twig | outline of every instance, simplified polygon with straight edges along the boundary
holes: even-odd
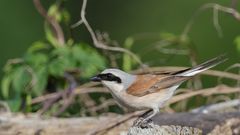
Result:
[[[35,104],[41,102],[50,98],[54,98],[54,97],[58,96],[64,92],[65,91],[60,91],[53,93],[37,97],[36,98],[32,100],[32,104]],[[97,85],[96,83],[86,83],[76,88],[77,89],[82,89],[80,90],[74,90],[74,92],[78,91],[79,92],[84,93],[84,89],[82,88],[88,88],[93,87]],[[96,88],[96,92],[97,91],[100,89]],[[91,92],[91,89],[90,90]]]
[[[214,70],[209,70],[205,71],[199,74],[209,75],[211,76],[215,76],[231,79],[236,80],[240,80],[240,75],[232,74],[234,73],[225,72]],[[164,67],[149,67],[148,70],[152,72],[164,72],[168,71],[167,72],[182,70],[190,67],[176,67],[170,66],[166,66]],[[133,72],[133,73],[140,74],[145,73],[149,73],[147,72],[142,72],[142,70],[136,70],[134,71]]]
[[[91,88],[77,88],[74,90],[74,94],[79,94],[94,93],[109,93],[106,88],[98,87],[93,87]],[[63,94],[64,91],[58,91],[60,92],[53,93],[38,97],[32,100],[32,104],[34,104],[42,102],[49,99],[57,97],[62,94]]]
[[[204,106],[197,108],[192,110],[191,112],[196,113],[204,113],[204,114],[216,112],[220,110],[221,110],[232,107],[239,106],[240,106],[240,100],[238,99],[234,99],[236,100],[232,100],[228,101],[215,104]]]
[[[231,0],[231,6],[233,9],[237,9],[236,8],[238,2],[238,0]]]
[[[73,92],[75,89],[77,85],[77,83],[74,78],[73,76],[66,72],[65,74],[64,72],[64,76],[69,85],[68,88],[60,93],[56,94],[57,95],[52,98],[51,98],[44,100],[44,104],[42,109],[37,112],[41,114],[42,114],[48,110],[52,105],[61,99],[63,99],[64,102],[59,111],[54,114],[54,116],[56,116],[62,113],[72,102],[74,98],[74,96]]]
[[[146,111],[138,111],[128,114],[125,115],[120,118],[117,118],[113,121],[109,122],[109,121],[105,123],[102,123],[100,127],[88,133],[87,135],[97,135],[95,134],[102,132],[100,133],[106,132],[111,129],[131,119],[139,116],[145,112]]]
[[[68,73],[66,72],[65,71],[64,76],[67,81],[69,85],[68,89],[66,90],[64,94],[62,94],[63,102],[62,106],[61,107],[54,115],[54,116],[58,116],[59,115],[67,109],[70,104],[74,101],[75,94],[73,94],[73,92],[77,86],[77,83],[74,77]]]
[[[207,9],[212,8],[213,10],[213,18],[214,26],[216,29],[220,37],[222,34],[221,28],[218,22],[218,12],[221,11],[227,13],[232,14],[232,15],[236,20],[240,21],[240,13],[235,9],[230,7],[226,7],[215,3],[208,3],[206,4],[201,7],[195,12],[193,16],[188,22],[183,31],[181,35],[182,39],[183,37],[184,39],[189,32],[190,31],[195,20],[199,15],[201,13]]]
[[[219,23],[219,19],[218,15],[219,11],[218,8],[213,8],[213,24],[219,36],[219,37],[223,37],[223,34],[222,29]]]
[[[116,105],[116,104],[115,100],[111,99],[107,99],[109,100],[106,100],[101,104],[98,106],[94,106],[88,109],[88,111],[92,112],[96,112],[97,111],[108,107],[112,105]]]
[[[98,48],[106,50],[121,52],[126,53],[129,55],[139,63],[141,67],[145,67],[141,60],[139,59],[137,55],[136,55],[132,52],[126,49],[118,47],[114,47],[108,46],[98,40],[95,33],[94,32],[92,28],[88,22],[85,16],[86,12],[87,0],[83,0],[83,2],[81,12],[80,14],[81,18],[76,24],[72,25],[72,27],[75,27],[81,24],[84,24],[90,34],[94,44],[96,48]]]
[[[10,115],[11,111],[11,110],[8,104],[6,103],[8,102],[0,101],[0,113],[4,112],[5,113],[9,113]]]
[[[240,88],[236,87],[237,88],[231,87],[229,87],[224,85],[220,85],[212,88],[203,89],[201,90],[197,90],[192,92],[181,94],[175,96],[171,99],[170,100],[168,103],[168,104],[172,104],[180,101],[189,98],[199,95],[207,97],[207,96],[221,94],[229,94],[233,93],[240,92]]]
[[[65,40],[62,28],[61,27],[57,21],[56,22],[55,18],[48,15],[47,12],[42,5],[40,1],[41,0],[33,0],[33,2],[37,10],[40,14],[41,15],[45,18],[47,22],[51,25],[55,33],[55,35],[58,41],[60,46],[63,46],[65,44]]]
[[[239,69],[238,73],[240,76],[240,63],[236,63],[230,66],[226,69],[224,71],[226,72],[232,69],[237,68]],[[223,80],[223,77],[219,77],[218,80],[218,81],[220,85],[222,78]],[[237,80],[237,86],[239,86],[240,84],[240,80]]]

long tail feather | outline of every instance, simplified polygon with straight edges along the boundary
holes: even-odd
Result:
[[[221,55],[217,57],[216,57],[205,62],[192,68],[191,68],[184,70],[174,73],[175,75],[180,76],[193,76],[197,74],[213,67],[227,60],[226,56],[225,55]]]

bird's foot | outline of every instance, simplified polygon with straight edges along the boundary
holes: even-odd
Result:
[[[134,121],[133,126],[141,128],[152,128],[153,127],[153,123],[151,119],[147,120],[145,120],[145,119],[141,117],[139,118],[138,119]]]

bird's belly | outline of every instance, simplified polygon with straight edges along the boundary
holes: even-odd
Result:
[[[159,108],[163,107],[166,102],[172,97],[176,88],[175,86],[171,91],[171,89],[161,90],[161,92],[159,92],[148,94],[144,96],[139,97],[137,96],[130,95],[125,92],[119,93],[118,94],[112,93],[113,96],[121,106],[126,106],[124,107],[130,108],[135,110],[139,110],[151,108]]]
[[[128,98],[124,96],[124,95],[112,93],[113,98],[117,101],[118,105],[125,107],[129,109],[136,110],[140,109],[140,107],[139,109],[131,99],[126,99]]]

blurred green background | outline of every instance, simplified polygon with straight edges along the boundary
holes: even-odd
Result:
[[[196,10],[205,3],[216,2],[227,6],[231,6],[231,1],[221,0],[210,1],[206,0],[197,1],[185,0],[180,1],[176,0],[172,1],[165,0],[139,1],[138,0],[124,1],[100,0],[102,1],[90,0],[87,7],[87,17],[89,21],[93,26],[94,29],[107,32],[110,34],[111,38],[117,41],[121,44],[124,40],[127,37],[135,34],[148,32],[152,33],[169,32],[177,34],[180,34],[188,21]],[[0,7],[1,10],[0,15],[0,28],[1,26],[0,35],[1,46],[0,51],[0,66],[2,68],[7,59],[22,56],[23,52],[35,41],[44,38],[43,23],[43,18],[39,15],[31,1],[22,1],[14,0],[10,1],[6,0],[0,0]],[[189,35],[195,43],[197,47],[198,53],[201,60],[205,60],[212,57],[225,52],[228,53],[230,59],[229,63],[236,63],[240,58],[236,50],[236,46],[233,41],[239,33],[240,25],[233,17],[225,13],[220,13],[219,20],[223,30],[223,37],[220,38],[213,26],[212,15],[213,14],[211,8],[201,14],[196,20]],[[79,19],[79,12],[81,8],[81,0],[70,0],[66,2],[66,6],[72,17],[71,22],[74,23]],[[89,34],[82,30],[82,28],[75,28],[74,32],[76,33],[75,37],[77,37],[81,40],[89,38]],[[188,65],[185,63],[174,63],[180,60],[177,60],[170,64],[181,65]],[[52,3],[43,1],[46,8]]]
[[[93,29],[109,33],[111,39],[116,40],[122,47],[127,37],[142,37],[140,40],[135,42],[132,51],[138,54],[145,63],[151,66],[173,65],[174,66],[191,66],[187,55],[174,55],[172,58],[162,54],[150,46],[152,44],[158,41],[161,34],[162,33],[178,36],[182,33],[187,23],[193,15],[196,10],[200,8],[203,4],[210,3],[217,3],[226,6],[231,6],[231,1],[221,0],[203,0],[199,1],[187,0],[175,0],[171,1],[167,0],[156,0],[146,1],[133,0],[129,1],[117,0],[89,0],[87,7],[86,16]],[[34,42],[45,38],[44,29],[44,19],[39,14],[35,8],[31,0],[24,1],[14,0],[0,0],[0,43],[0,67],[2,68],[8,59],[19,57],[23,56],[29,46]],[[188,36],[195,47],[198,63],[227,52],[229,60],[215,68],[222,70],[235,63],[239,62],[240,54],[234,41],[240,34],[240,23],[234,17],[229,14],[219,12],[219,20],[223,33],[223,37],[219,37],[217,32],[213,25],[213,14],[212,9],[208,9],[200,14],[196,19]],[[74,24],[78,21],[82,2],[81,0],[65,0],[64,5],[71,17],[70,24]],[[71,30],[74,40],[78,42],[86,42],[92,46],[92,42],[90,36],[84,26],[80,26]],[[42,1],[45,8],[47,9],[56,1]],[[2,69],[0,73],[0,79],[3,75]]]

